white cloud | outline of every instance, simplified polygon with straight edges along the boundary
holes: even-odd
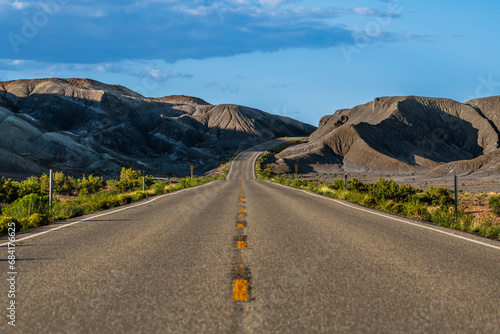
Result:
[[[360,15],[369,16],[374,14],[374,10],[366,7],[357,7],[353,9],[353,10],[355,14]]]
[[[17,10],[22,10],[27,8],[31,6],[31,4],[29,3],[16,0],[12,3],[12,7]]]

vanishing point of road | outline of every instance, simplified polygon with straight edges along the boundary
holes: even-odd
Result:
[[[235,158],[227,181],[219,181],[72,220],[58,223],[17,235],[16,328],[7,325],[7,247],[0,247],[2,275],[0,305],[3,312],[0,333],[434,333],[500,333],[500,242],[372,210],[304,191],[258,180],[254,176],[254,164],[258,154],[284,140],[275,140],[243,152]]]

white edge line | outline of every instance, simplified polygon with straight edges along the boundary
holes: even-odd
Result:
[[[12,242],[7,242],[0,245],[2,247],[15,243],[22,241],[40,236],[44,234],[58,230],[66,227],[97,218],[113,214],[122,211],[141,206],[148,204],[156,200],[161,198],[178,194],[185,191],[191,190],[198,189],[210,184],[215,181],[215,180],[202,185],[184,189],[155,197],[154,198],[143,203],[137,204],[132,206],[128,206],[114,211],[90,217],[74,222],[70,223],[54,228],[28,236],[23,238],[17,239]]]
[[[437,232],[457,238],[465,240],[474,243],[489,247],[500,250],[500,247],[458,235],[431,227],[415,223],[387,215],[376,212],[371,210],[358,207],[330,197],[324,195],[320,195],[301,189],[296,188],[265,180],[260,180],[267,182],[289,189],[294,189],[305,193],[312,196],[332,201],[345,206],[376,215],[396,221]],[[460,232],[459,230],[456,231]]]

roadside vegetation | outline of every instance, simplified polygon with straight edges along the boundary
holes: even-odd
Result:
[[[349,180],[347,190],[343,179],[337,179],[332,183],[313,180],[302,180],[275,174],[267,164],[268,159],[272,156],[273,152],[268,151],[261,155],[256,163],[256,173],[258,178],[297,188],[311,191],[334,198],[348,201],[379,210],[428,221],[440,225],[493,238],[500,239],[500,194],[494,194],[482,196],[488,198],[489,213],[482,216],[474,215],[463,200],[455,215],[454,207],[453,192],[443,187],[433,187],[425,191],[406,185],[397,184],[393,179],[386,180],[381,178],[375,183],[364,183],[356,179]]]
[[[221,165],[220,173],[212,177],[189,177],[183,178],[174,183],[156,180],[151,176],[145,176],[145,191],[142,191],[143,172],[123,167],[119,179],[105,181],[101,178],[90,175],[78,179],[59,172],[53,173],[53,206],[49,209],[49,175],[38,177],[33,176],[19,182],[4,178],[0,178],[0,235],[6,233],[8,224],[14,221],[17,230],[27,230],[45,225],[58,220],[68,219],[131,203],[149,197],[165,194],[183,189],[198,186],[216,180],[225,180],[229,170],[230,161],[235,157],[231,156],[226,163]]]

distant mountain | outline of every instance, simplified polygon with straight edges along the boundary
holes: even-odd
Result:
[[[184,96],[172,96],[160,98],[147,98],[120,85],[108,85],[89,79],[54,79],[47,79],[0,82],[0,173],[13,173],[22,175],[39,174],[51,168],[71,173],[89,173],[99,171],[117,172],[123,166],[141,169],[151,172],[184,172],[192,163],[198,171],[204,171],[218,165],[223,159],[234,152],[263,141],[282,136],[308,136],[316,127],[284,117],[269,114],[259,110],[235,105],[212,105],[199,98]]]
[[[500,96],[472,100],[465,103],[461,103],[448,99],[408,96],[410,97],[383,97],[351,109],[341,110],[332,115],[323,117],[317,130],[311,135],[308,143],[291,147],[280,153],[278,162],[289,167],[298,163],[303,171],[320,171],[337,172],[341,171],[371,173],[429,171],[435,175],[442,175],[455,172],[462,174],[481,173],[485,174],[500,173]]]

